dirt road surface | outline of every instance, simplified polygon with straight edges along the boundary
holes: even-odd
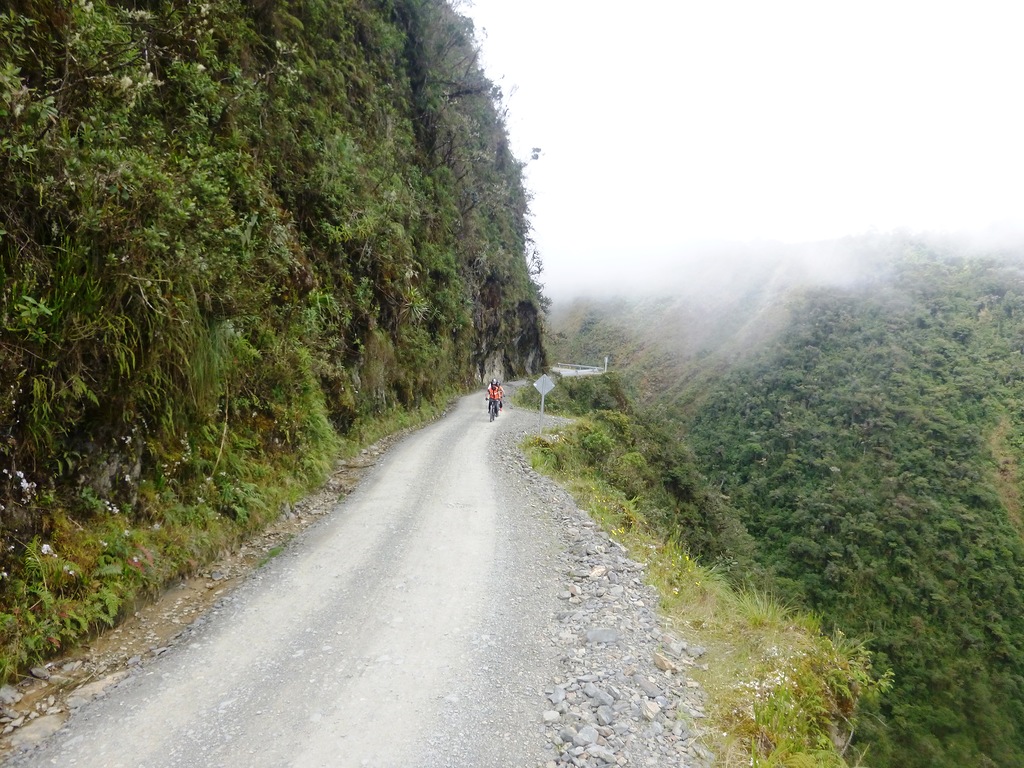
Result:
[[[549,622],[559,585],[556,537],[521,483],[504,482],[508,473],[495,448],[500,432],[534,430],[538,414],[509,409],[489,424],[482,395],[463,398],[445,418],[401,440],[380,459],[350,496],[235,589],[180,644],[144,663],[98,698],[78,707],[61,730],[29,751],[9,756],[10,766],[222,766],[229,768],[268,766],[530,766],[544,763],[544,736],[538,717],[544,688],[554,673],[556,651],[545,645],[542,628]]]

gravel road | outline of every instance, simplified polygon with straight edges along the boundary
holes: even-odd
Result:
[[[578,510],[557,486],[532,472],[514,446],[537,426],[538,414],[507,407],[497,422],[488,423],[482,394],[461,399],[446,417],[393,445],[350,496],[202,617],[176,647],[135,667],[92,700],[79,705],[58,733],[11,756],[9,766],[245,766],[481,767],[502,766],[707,765],[711,761],[696,739],[701,707],[699,687],[684,674],[704,653],[665,633],[653,611],[657,598],[643,585],[642,566],[630,560]]]

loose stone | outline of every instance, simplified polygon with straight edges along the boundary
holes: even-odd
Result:
[[[596,743],[598,738],[597,730],[592,725],[587,725],[579,730],[574,740],[577,746],[588,746]]]
[[[588,643],[601,643],[608,644],[617,642],[619,638],[619,634],[615,629],[607,628],[596,628],[588,631],[586,635]]]
[[[643,692],[646,695],[650,698],[656,698],[662,695],[663,693],[661,689],[642,675],[634,675],[634,681]]]
[[[661,707],[656,702],[649,700],[642,702],[640,707],[642,715],[648,720],[654,720],[661,712]]]
[[[604,761],[607,763],[616,763],[616,754],[610,749],[597,745],[591,745],[587,751],[593,757]]]

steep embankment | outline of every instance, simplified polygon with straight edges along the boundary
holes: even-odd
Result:
[[[828,623],[856,637],[870,638],[878,668],[893,667],[895,688],[882,701],[875,717],[864,718],[855,740],[875,766],[1017,765],[1024,760],[1024,696],[1020,690],[1024,661],[1019,638],[1024,636],[1024,546],[1016,527],[1024,381],[1021,341],[1024,337],[1024,280],[1017,265],[952,255],[937,247],[896,238],[887,268],[849,286],[785,293],[789,321],[766,343],[723,364],[692,356],[673,361],[684,384],[646,393],[665,415],[676,416],[710,486],[720,489],[755,544],[755,562],[772,573],[777,591],[822,614]],[[696,370],[700,389],[684,385]]]
[[[494,88],[477,65],[471,24],[439,0],[268,2],[68,3],[15,0],[0,21],[0,141],[0,511],[0,677],[70,641],[98,621],[112,621],[131,596],[194,564],[276,513],[280,503],[322,476],[341,439],[357,440],[381,416],[427,405],[482,376],[530,371],[542,364],[539,295],[525,257],[528,222],[520,163],[510,154]]]

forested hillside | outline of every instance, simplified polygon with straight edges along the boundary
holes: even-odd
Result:
[[[528,373],[542,365],[539,292],[530,274],[540,266],[528,245],[528,210],[520,164],[509,151],[499,92],[478,67],[472,24],[440,0],[91,0],[11,0],[0,17],[0,531],[0,678],[117,615],[131,595],[157,586],[276,514],[279,505],[323,477],[343,440],[357,441],[379,419],[433,402],[486,376]]]
[[[894,238],[883,260],[872,246],[863,279],[825,288],[805,284],[777,293],[756,345],[721,340],[716,349],[682,349],[674,358],[658,336],[685,334],[661,313],[645,313],[651,323],[628,328],[622,305],[611,315],[592,305],[570,314],[584,338],[628,336],[635,348],[621,347],[620,365],[637,379],[659,384],[645,393],[653,411],[672,423],[692,451],[707,483],[719,491],[754,542],[754,569],[767,569],[774,591],[821,614],[827,623],[868,642],[876,652],[875,668],[894,670],[894,688],[881,701],[874,716],[862,717],[854,744],[868,749],[866,764],[884,766],[1024,765],[1024,547],[1021,540],[1020,469],[1024,448],[1024,271],[1006,258],[965,257],[945,246]],[[733,314],[726,322],[748,327],[764,304],[751,304],[743,324]]]

